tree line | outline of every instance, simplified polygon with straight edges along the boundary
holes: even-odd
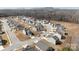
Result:
[[[1,18],[3,16],[7,17],[8,16],[27,16],[30,17],[28,16],[33,17],[36,19],[41,19],[52,20],[63,21],[70,22],[79,23],[79,10],[77,9],[78,10],[72,9],[68,9],[70,10],[64,9],[55,9],[51,7],[46,7],[48,8],[42,8],[28,9],[2,9],[1,8],[0,13]]]

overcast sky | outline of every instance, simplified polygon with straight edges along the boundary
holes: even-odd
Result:
[[[34,7],[79,7],[79,0],[0,0],[0,8],[7,8],[20,7],[29,7],[27,8],[31,7],[33,8]]]

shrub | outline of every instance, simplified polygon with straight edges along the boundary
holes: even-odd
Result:
[[[65,47],[61,50],[64,51],[74,51],[69,47]]]

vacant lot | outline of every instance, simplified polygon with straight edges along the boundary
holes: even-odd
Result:
[[[16,36],[18,37],[20,41],[24,41],[30,39],[30,37],[26,35],[24,35],[21,31],[17,30],[19,31],[15,31]]]
[[[10,43],[8,38],[7,35],[8,34],[3,34],[2,36],[3,40],[7,40],[7,44],[2,46],[5,48],[8,47]]]
[[[75,50],[79,50],[79,24],[72,23],[66,22],[54,21],[50,21],[53,23],[61,24],[62,25],[66,28],[68,33],[68,37],[66,38],[64,43],[63,46],[69,44],[70,44],[71,48]]]

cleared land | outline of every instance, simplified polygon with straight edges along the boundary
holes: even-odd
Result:
[[[7,40],[7,41],[6,45],[3,45],[4,48],[8,47],[10,43],[8,38],[7,35],[8,34],[3,34],[2,36],[3,40]]]
[[[15,31],[15,35],[19,38],[20,41],[24,41],[30,39],[30,37],[26,35],[24,35],[21,31],[17,30],[19,31]]]
[[[73,50],[79,50],[79,45],[78,47],[79,43],[79,24],[78,24],[67,22],[54,21],[52,21],[50,22],[55,23],[63,25],[67,30],[68,35],[65,40],[63,44],[59,46],[61,47],[59,48],[62,48],[66,46],[70,46]]]

